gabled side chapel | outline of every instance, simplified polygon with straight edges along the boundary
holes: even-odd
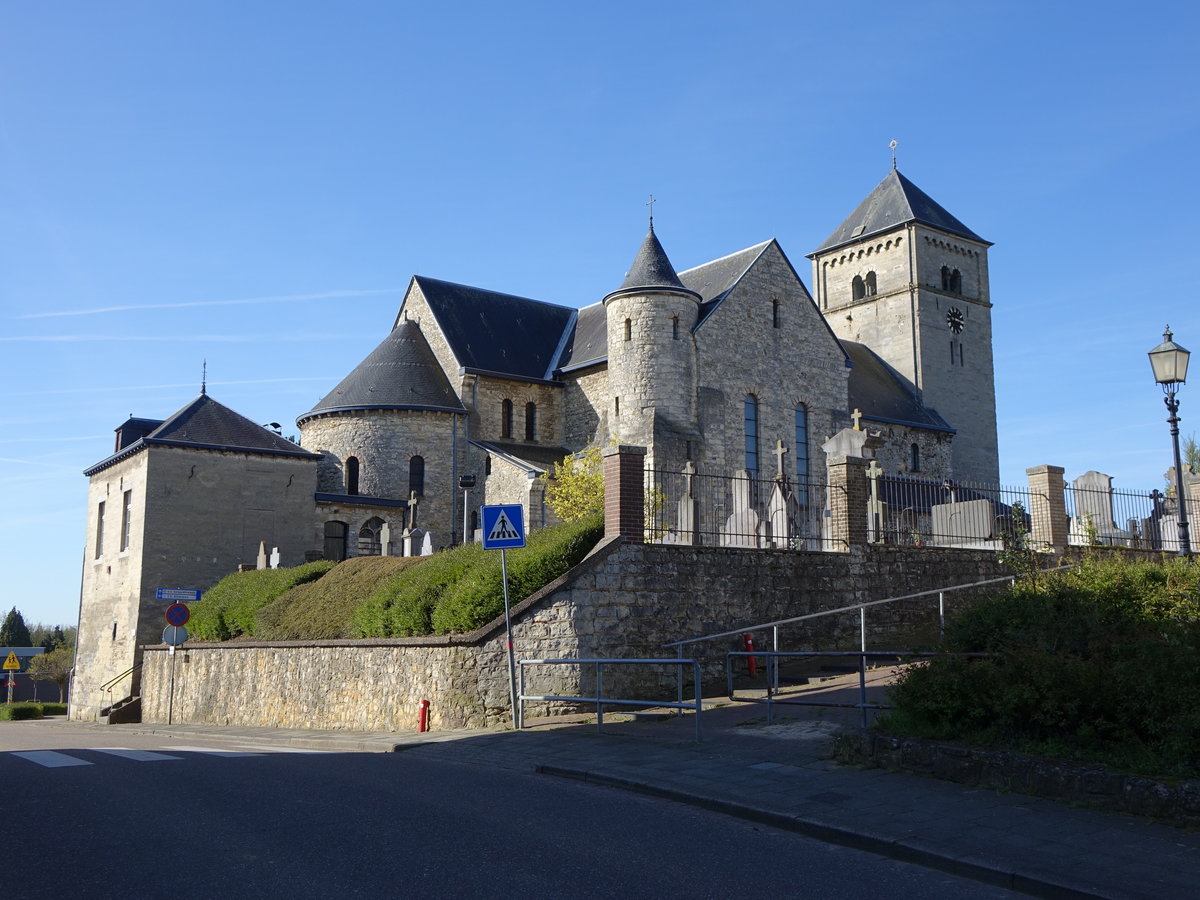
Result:
[[[593,443],[642,445],[650,467],[678,471],[689,461],[700,473],[772,478],[779,463],[771,451],[782,441],[789,479],[824,478],[823,441],[855,421],[883,436],[878,462],[888,474],[991,484],[999,480],[987,257],[990,245],[894,169],[811,256],[815,294],[810,292],[775,239],[677,273],[651,225],[623,282],[595,304],[577,309],[425,277],[413,276],[390,333],[341,383],[298,419],[300,446],[285,440],[203,395],[167,420],[130,419],[119,429],[116,453],[90,468],[89,549],[85,562],[76,697],[85,718],[102,704],[98,685],[135,663],[137,643],[157,642],[163,603],[154,601],[155,586],[203,588],[276,546],[283,566],[318,556],[336,559],[384,552],[414,520],[440,547],[463,540],[464,519],[460,476],[477,476],[465,519],[468,531],[478,527],[474,511],[484,503],[523,503],[530,528],[551,521],[538,476],[565,455]]]

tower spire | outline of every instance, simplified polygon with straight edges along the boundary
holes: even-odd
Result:
[[[653,231],[653,204],[656,202],[651,192],[647,204],[649,208],[649,227],[650,231]]]
[[[898,145],[898,141],[894,139],[889,142],[889,146],[892,152],[892,168],[894,172],[897,168],[896,149]]]
[[[202,375],[201,396],[206,395],[207,367],[206,357],[202,363]]]

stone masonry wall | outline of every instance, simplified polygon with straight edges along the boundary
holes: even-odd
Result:
[[[860,547],[847,554],[676,547],[625,543],[608,539],[571,572],[513,609],[516,658],[658,657],[667,654],[664,643],[779,618],[1002,575],[995,554],[974,551]],[[432,728],[479,726],[504,722],[509,714],[502,617],[470,635],[366,641],[255,643],[228,645],[187,645],[176,655],[172,690],[171,659],[163,647],[146,649],[143,675],[143,719],[148,722],[172,722],[337,729],[415,729],[417,701],[429,699]],[[674,669],[614,669],[605,673],[605,693],[663,700],[674,697]],[[858,616],[842,614],[808,629],[784,628],[784,649],[845,648],[857,645]],[[934,597],[867,612],[871,648],[888,650],[889,633],[928,619],[937,608]],[[526,689],[532,693],[583,695],[592,688],[591,667],[536,668]],[[741,647],[735,638],[688,649],[688,654],[703,661],[706,682],[723,685],[724,652]],[[949,608],[966,601],[962,595],[951,595]]]

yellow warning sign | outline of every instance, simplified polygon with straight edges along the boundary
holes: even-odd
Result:
[[[21,665],[15,653],[10,651],[3,665],[3,670],[7,671],[14,670],[20,670]]]

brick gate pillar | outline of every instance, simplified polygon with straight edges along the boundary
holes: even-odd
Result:
[[[1036,548],[1048,548],[1060,553],[1066,550],[1068,543],[1069,520],[1066,511],[1064,469],[1056,466],[1042,465],[1026,469],[1030,498],[1031,538]]]
[[[620,535],[626,542],[643,543],[645,524],[644,506],[645,502],[644,471],[645,447],[626,445],[605,447],[602,452],[604,461],[603,473],[604,479],[605,537]]]
[[[867,473],[869,461],[857,456],[827,457],[827,466],[829,485],[829,504],[831,515],[829,538],[834,548],[867,545],[869,536],[867,508],[869,491]]]

